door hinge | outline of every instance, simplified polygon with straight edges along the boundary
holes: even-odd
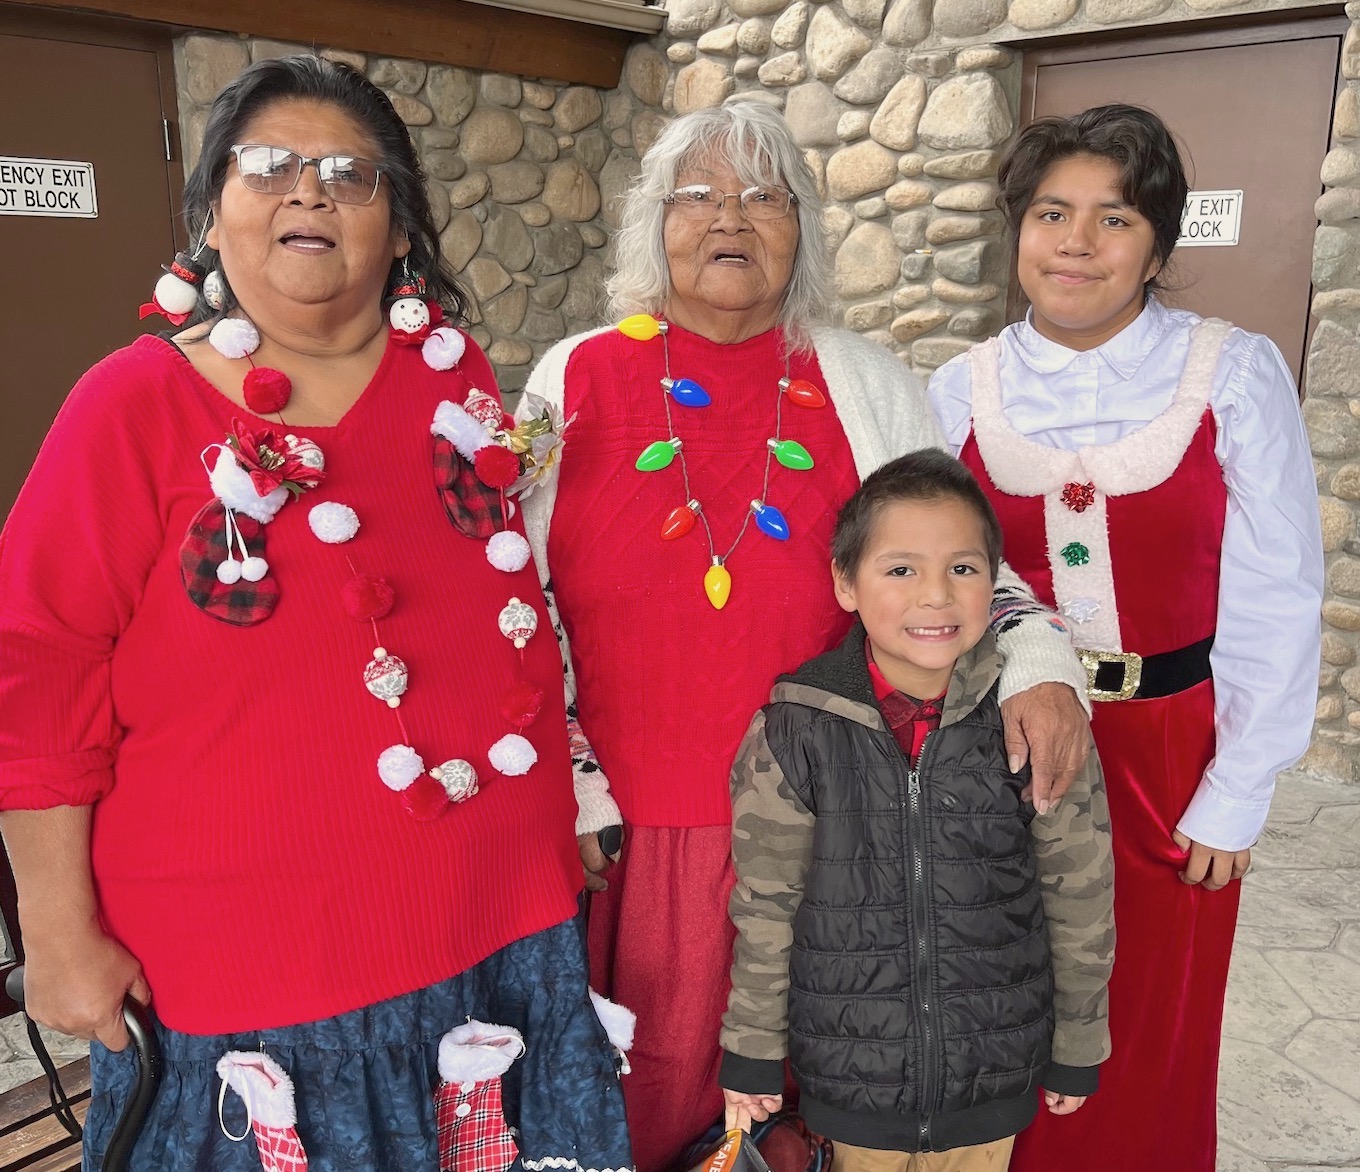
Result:
[[[171,124],[168,118],[162,117],[163,135],[163,140],[165,159],[168,162],[173,161],[174,156],[173,152],[171,132]]]

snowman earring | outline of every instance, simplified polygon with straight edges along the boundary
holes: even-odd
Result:
[[[197,304],[200,286],[207,275],[207,269],[198,259],[203,250],[207,231],[211,222],[211,213],[204,223],[192,252],[178,251],[170,265],[163,265],[164,275],[157,281],[151,302],[145,303],[139,308],[139,319],[158,313],[164,316],[174,325],[180,326],[191,316]]]
[[[389,317],[391,341],[401,345],[423,344],[443,319],[442,311],[437,302],[426,298],[426,282],[423,276],[411,272],[409,258],[402,259],[402,272],[393,282],[389,290]]]

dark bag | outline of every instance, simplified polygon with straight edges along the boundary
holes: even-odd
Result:
[[[784,1111],[753,1125],[751,1134],[730,1131],[714,1148],[711,1144],[703,1155],[690,1157],[691,1172],[732,1172],[734,1166],[738,1172],[829,1172],[833,1150],[831,1142],[809,1131],[802,1119],[794,1111]],[[734,1141],[734,1136],[743,1141],[731,1153],[723,1154]],[[739,1160],[752,1161],[746,1164],[731,1162]]]

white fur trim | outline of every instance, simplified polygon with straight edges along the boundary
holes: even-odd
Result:
[[[994,338],[975,347],[969,356],[972,385],[973,429],[988,474],[999,489],[1012,495],[1035,496],[1059,492],[1067,482],[1092,483],[1105,494],[1116,496],[1146,491],[1165,481],[1175,471],[1197,430],[1209,400],[1219,353],[1232,327],[1218,319],[1207,319],[1195,327],[1183,374],[1169,407],[1145,426],[1113,443],[1083,447],[1074,451],[1052,447],[1030,439],[1014,429],[1004,415],[1000,379],[1000,340]]]
[[[620,1051],[627,1052],[633,1045],[637,1015],[622,1005],[612,1002],[591,989],[589,993],[592,1004],[610,1042]]]
[[[523,735],[512,733],[502,737],[493,744],[488,752],[488,758],[494,769],[507,776],[520,776],[528,772],[537,761],[537,754],[533,745]]]
[[[223,1082],[240,1096],[252,1121],[264,1127],[281,1129],[295,1127],[297,1120],[294,1087],[290,1078],[278,1063],[266,1054],[255,1051],[230,1051],[217,1061],[216,1072]]]
[[[470,1019],[466,1024],[454,1028],[441,1038],[438,1049],[438,1071],[444,1082],[461,1085],[472,1084],[500,1077],[525,1050],[522,1035],[512,1027],[493,1025]]]
[[[432,369],[441,371],[453,368],[461,360],[466,348],[466,340],[459,330],[447,326],[441,326],[435,328],[422,344],[422,356],[426,364]]]
[[[263,524],[269,523],[289,498],[289,491],[281,486],[262,497],[258,495],[248,473],[240,467],[232,450],[224,445],[219,450],[218,455],[209,476],[211,488],[228,508],[241,513]]]
[[[412,747],[402,744],[389,747],[382,752],[378,760],[378,769],[379,775],[384,784],[394,791],[399,792],[409,787],[425,770],[423,760]]]
[[[1068,621],[1073,642],[1078,648],[1119,652],[1122,647],[1112,569],[1108,530],[1107,495],[1097,488],[1093,504],[1077,513],[1062,502],[1061,489],[1044,496],[1044,513],[1049,563],[1052,571],[1054,592],[1059,608],[1072,599],[1087,598],[1099,604],[1094,614],[1085,622]],[[1089,562],[1084,565],[1070,567],[1060,550],[1077,541],[1089,550]]]
[[[431,429],[433,433],[447,439],[465,459],[472,460],[477,451],[491,445],[493,441],[486,428],[457,404],[445,400],[438,403]]]
[[[257,350],[260,344],[260,337],[258,331],[251,321],[241,318],[224,318],[213,326],[208,338],[210,345],[224,357],[230,359],[243,358]]]
[[[494,534],[488,541],[486,548],[486,556],[491,565],[502,572],[512,573],[521,570],[528,562],[531,552],[527,540],[520,534],[512,530],[505,530]]]
[[[357,515],[353,509],[339,502],[331,501],[317,504],[309,511],[308,520],[309,526],[316,537],[323,542],[330,544],[339,544],[349,541],[357,534],[360,524]]]

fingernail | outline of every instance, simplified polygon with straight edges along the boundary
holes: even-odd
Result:
[[[1036,809],[1039,815],[1046,815],[1049,811],[1050,807],[1050,803],[1046,800],[1041,799],[1036,804]]]
[[[1022,760],[1019,754],[1013,753],[1008,756],[1008,764],[1010,772],[1014,774],[1019,772],[1022,767]]]

